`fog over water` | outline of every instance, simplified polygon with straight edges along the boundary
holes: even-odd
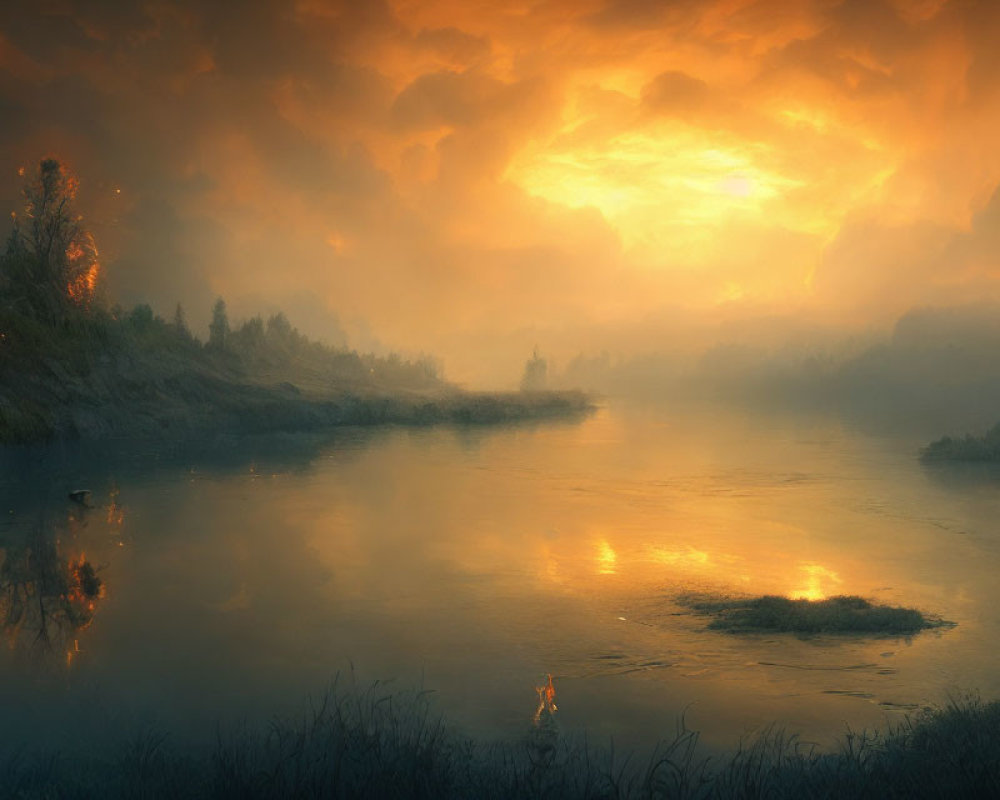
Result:
[[[210,738],[217,722],[255,721],[301,708],[307,694],[320,695],[338,673],[432,689],[441,712],[470,733],[504,740],[524,734],[535,707],[534,687],[553,674],[563,731],[607,735],[631,747],[672,732],[680,713],[714,745],[732,745],[741,733],[775,721],[826,745],[849,726],[873,726],[962,690],[1000,691],[994,660],[1000,617],[996,583],[1000,546],[995,534],[998,474],[989,468],[931,469],[914,458],[923,432],[868,436],[835,418],[612,402],[584,422],[521,427],[348,430],[326,438],[279,437],[220,442],[174,453],[126,442],[98,453],[79,444],[6,453],[1,488],[5,514],[0,541],[7,564],[32,533],[51,532],[62,560],[89,559],[104,586],[88,624],[40,633],[34,617],[6,627],[10,646],[0,652],[0,690],[7,716],[6,741],[101,742],[142,726],[184,733],[190,742]],[[920,609],[958,625],[903,638],[722,634],[676,602],[680,595],[705,592],[823,596],[848,593]],[[66,491],[80,486],[93,490],[91,510],[68,502]]]

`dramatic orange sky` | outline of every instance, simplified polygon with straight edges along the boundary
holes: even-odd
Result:
[[[578,350],[654,345],[672,329],[665,321],[784,315],[839,325],[887,325],[910,307],[1000,300],[1000,4],[991,0],[624,0],[465,2],[80,2],[45,0],[0,11],[0,152],[7,205],[16,206],[17,169],[51,153],[64,157],[80,176],[82,208],[104,254],[109,292],[126,304],[146,299],[165,315],[181,299],[195,324],[204,324],[214,295],[225,295],[235,317],[282,308],[309,333],[335,339],[342,329],[356,347],[384,346],[439,354],[449,375],[465,380],[513,379],[533,343],[564,357]]]

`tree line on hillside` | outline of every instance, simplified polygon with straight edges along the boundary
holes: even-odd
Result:
[[[117,352],[159,357],[167,354],[247,371],[290,372],[293,367],[334,380],[412,388],[440,385],[437,364],[428,356],[410,362],[395,354],[383,357],[336,348],[306,338],[281,312],[266,318],[256,316],[231,326],[223,298],[216,299],[205,343],[190,331],[183,307],[178,303],[171,321],[158,316],[149,304],[140,304],[129,310],[107,304],[101,293],[101,267],[96,244],[74,207],[79,182],[57,158],[42,159],[34,176],[24,176],[22,212],[12,215],[13,224],[0,260],[0,369],[19,371],[30,370],[46,359],[59,361],[79,372],[87,372],[97,360]]]

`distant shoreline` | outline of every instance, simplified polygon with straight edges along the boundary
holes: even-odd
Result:
[[[969,462],[992,463],[1000,463],[1000,423],[979,436],[970,434],[957,438],[946,436],[932,442],[921,449],[919,458],[926,463]]]

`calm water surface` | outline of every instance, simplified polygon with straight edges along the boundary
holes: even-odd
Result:
[[[152,725],[182,738],[212,738],[217,725],[293,712],[341,675],[433,689],[441,712],[466,731],[493,739],[523,734],[536,705],[534,686],[554,675],[562,729],[632,745],[673,733],[679,713],[712,744],[731,746],[741,735],[774,721],[826,746],[845,730],[899,720],[903,713],[969,689],[1000,698],[1000,474],[981,469],[927,469],[914,456],[927,434],[867,437],[833,420],[611,406],[578,424],[507,428],[346,431],[328,439],[220,440],[191,453],[122,445],[118,454],[63,447],[4,453],[0,468],[0,543],[9,581],[0,596],[9,647],[0,649],[0,698],[5,742],[89,742]],[[907,638],[866,639],[719,634],[676,601],[691,592],[792,594],[811,597],[847,593],[915,607],[958,623],[957,627]],[[74,617],[42,602],[46,555],[58,567],[87,561],[97,567],[104,594]],[[79,486],[93,490],[92,510],[69,504],[65,492]],[[24,609],[11,615],[10,574],[21,575]]]

